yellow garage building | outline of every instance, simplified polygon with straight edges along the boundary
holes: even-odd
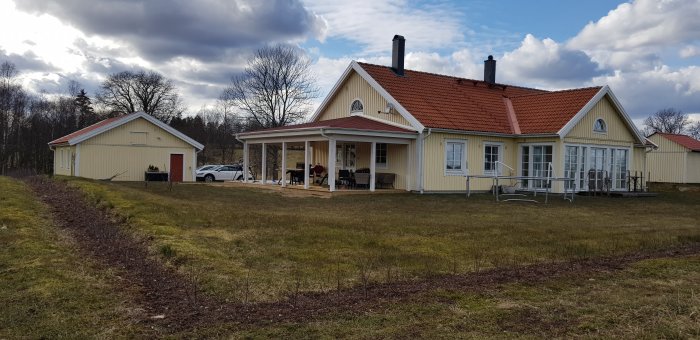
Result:
[[[108,179],[118,181],[143,181],[149,168],[157,168],[161,174],[166,174],[172,182],[195,181],[194,173],[197,163],[197,153],[203,149],[203,145],[155,118],[143,112],[137,112],[102,121],[50,142],[49,146],[54,152],[54,175],[75,176],[96,179]]]
[[[700,141],[693,139],[692,137],[680,134],[673,134],[656,132],[647,138],[658,147],[647,155],[647,167],[650,174],[649,180],[653,182],[672,183],[700,183]]]

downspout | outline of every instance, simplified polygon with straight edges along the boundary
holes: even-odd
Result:
[[[418,172],[419,190],[420,194],[424,194],[424,169],[423,171],[424,165],[424,141],[432,134],[432,129],[428,127],[427,132],[428,133],[424,135],[421,130],[420,137],[420,144],[418,152],[419,156],[419,174]]]

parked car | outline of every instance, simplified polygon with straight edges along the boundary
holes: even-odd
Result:
[[[223,165],[210,169],[196,172],[196,177],[197,181],[202,181],[209,182],[218,181],[243,180],[243,170],[241,165]],[[248,179],[255,179],[250,172],[251,171],[247,171]]]
[[[196,169],[196,173],[203,172],[208,170],[212,170],[214,169],[222,166],[222,164],[218,164],[214,165],[210,164],[208,165],[204,165]]]

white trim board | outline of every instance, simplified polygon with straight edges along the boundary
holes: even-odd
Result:
[[[426,128],[414,117],[394,98],[369,75],[356,61],[352,61],[343,74],[336,83],[309,121],[313,122],[317,120],[322,112],[327,108],[332,98],[334,98],[341,86],[348,78],[352,69],[361,77],[390,104],[392,104],[399,114],[411,124],[413,129],[417,131],[422,131]]]
[[[628,127],[633,133],[639,143],[644,144],[644,138],[641,133],[636,127],[629,116],[616,98],[609,86],[606,85],[601,88],[595,96],[588,101],[586,105],[577,112],[575,116],[564,125],[557,133],[561,139],[565,138],[571,131],[602,98],[606,95],[610,97],[614,108],[618,111],[625,122],[627,123]]]

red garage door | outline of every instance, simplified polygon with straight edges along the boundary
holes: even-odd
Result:
[[[183,182],[183,170],[184,166],[183,159],[183,154],[170,154],[170,180],[173,182]]]

